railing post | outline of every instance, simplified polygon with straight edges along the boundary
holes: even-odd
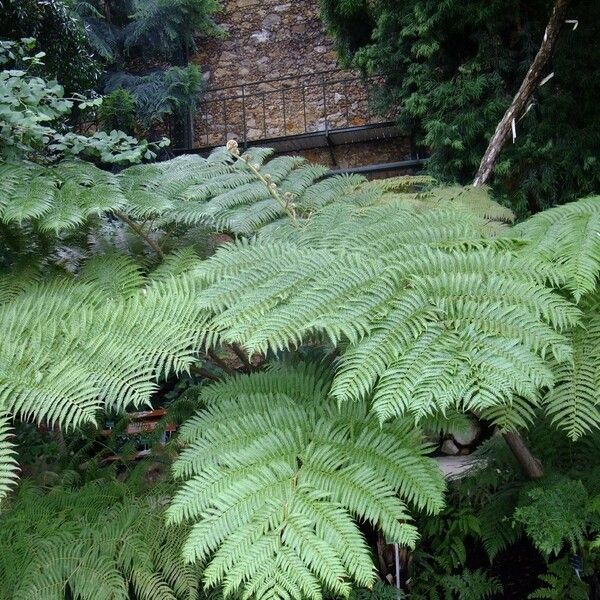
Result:
[[[344,79],[344,92],[345,104],[346,122],[346,126],[348,127],[350,126],[349,111],[349,107],[348,88],[347,81],[348,80]]]
[[[326,100],[325,76],[323,73],[321,76],[322,91],[323,99],[323,115],[325,126],[325,131],[329,131],[329,128],[327,115]]]
[[[304,133],[308,133],[307,122],[306,100],[305,82],[303,79],[302,84],[302,104],[303,108],[304,128]]]
[[[282,99],[283,119],[283,135],[285,136],[287,133],[286,111],[285,98],[285,87],[283,87],[281,92],[282,94]]]
[[[266,113],[266,94],[264,90],[262,93],[262,97],[263,119],[263,137],[266,138],[267,136]]]
[[[224,126],[224,132],[225,138],[224,143],[227,143],[228,139],[228,132],[227,113],[227,109],[226,104],[227,100],[224,96],[223,101],[223,106]]]
[[[243,132],[243,147],[245,151],[247,148],[247,131],[246,116],[245,93],[245,88],[242,84],[242,110]]]

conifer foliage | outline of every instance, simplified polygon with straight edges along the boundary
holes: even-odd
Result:
[[[482,2],[478,0],[448,0],[441,2],[422,0],[321,0],[323,17],[346,63],[381,77],[384,83],[374,94],[386,114],[394,114],[403,132],[414,135],[431,157],[427,168],[438,177],[464,183],[472,180],[494,130],[515,94],[540,45],[555,2],[551,0],[507,0]],[[495,169],[494,185],[520,214],[529,214],[598,191],[600,171],[597,166],[600,143],[600,113],[595,99],[600,92],[600,77],[595,66],[598,61],[595,25],[600,17],[600,4],[595,0],[574,0],[569,2],[568,19],[578,19],[578,27],[564,26],[552,63],[544,73],[554,77],[544,85],[537,88],[529,111],[516,123],[517,141],[504,148]]]

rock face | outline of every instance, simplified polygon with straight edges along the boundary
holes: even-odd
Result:
[[[452,440],[448,439],[443,441],[441,448],[442,453],[446,455],[454,456],[459,454],[460,450]]]
[[[479,426],[473,421],[469,421],[469,426],[465,431],[457,432],[453,433],[453,440],[461,446],[469,446],[473,444],[479,436],[480,432]]]
[[[341,70],[332,40],[328,36],[319,17],[319,0],[297,0],[286,2],[279,0],[223,0],[219,21],[228,34],[222,39],[198,40],[199,51],[192,61],[200,65],[208,88],[195,120],[195,146],[200,147],[219,145],[230,139],[261,140],[323,130],[358,126],[391,120],[372,114],[369,104],[369,83],[364,84],[355,72]],[[345,150],[335,160],[340,167],[404,160],[411,151],[405,140],[394,139],[381,142],[374,147]],[[334,156],[327,149],[311,153],[311,158],[332,164]]]

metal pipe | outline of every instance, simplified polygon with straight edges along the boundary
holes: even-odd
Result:
[[[409,168],[421,168],[425,166],[427,162],[427,159],[412,159],[410,160],[400,161],[389,163],[382,163],[371,165],[331,170],[325,176],[329,176],[347,174],[353,174],[370,173],[390,171],[399,170]]]

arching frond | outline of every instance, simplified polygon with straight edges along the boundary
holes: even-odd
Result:
[[[0,178],[2,182],[0,189],[0,219],[6,223],[20,224],[28,220],[35,220],[42,231],[52,231],[57,233],[81,225],[89,216],[101,214],[108,211],[122,208],[126,202],[114,175],[83,161],[64,161],[53,167],[47,167],[31,164],[0,164]]]
[[[544,286],[547,281],[561,278],[552,269],[501,247],[487,247],[486,222],[476,217],[445,210],[414,212],[401,201],[358,207],[350,202],[326,206],[303,226],[288,225],[261,232],[257,240],[228,245],[199,268],[199,274],[208,285],[201,302],[215,314],[211,327],[232,342],[241,343],[250,351],[276,351],[297,345],[316,332],[326,334],[333,343],[345,345],[331,392],[340,402],[373,396],[374,409],[382,420],[410,413],[417,418],[454,408],[483,410],[512,402],[515,394],[535,404],[540,388],[554,384],[549,358],[562,362],[570,359],[571,349],[563,332],[577,323],[578,311],[567,301]]]
[[[575,440],[591,430],[600,429],[600,304],[599,299],[589,298],[584,304],[584,317],[581,325],[569,333],[573,351],[572,361],[554,365],[556,384],[544,397],[544,406],[554,425],[566,432],[571,439]]]
[[[128,600],[132,589],[139,600],[187,600],[197,597],[200,581],[201,570],[196,566],[185,563],[181,555],[183,539],[189,528],[184,526],[167,528],[164,519],[164,496],[135,495],[126,485],[114,481],[102,480],[77,489],[56,487],[46,494],[30,485],[24,485],[0,522],[0,599],[61,600],[67,596],[87,600]]]
[[[22,417],[59,423],[66,428],[94,420],[95,412],[101,407],[123,408],[129,404],[138,405],[147,401],[155,386],[156,379],[171,371],[180,372],[187,367],[200,343],[203,319],[202,310],[194,299],[200,288],[192,277],[172,278],[138,287],[144,280],[129,259],[104,257],[96,260],[80,279],[59,279],[32,287],[0,307],[0,320],[4,333],[3,343],[0,347],[0,404],[7,410]],[[112,270],[115,279],[109,286],[107,274]]]
[[[383,426],[369,413],[367,403],[347,404],[340,408],[326,398],[331,379],[324,370],[310,366],[280,367],[266,373],[240,377],[210,387],[203,398],[209,406],[181,428],[181,440],[188,444],[175,464],[175,473],[188,479],[167,510],[170,522],[195,521],[183,549],[188,561],[209,561],[203,577],[208,588],[222,583],[225,595],[241,591],[244,597],[268,598],[273,594],[293,598],[321,598],[321,585],[338,595],[348,596],[351,579],[364,587],[374,582],[374,569],[368,548],[356,522],[367,521],[384,533],[388,540],[412,546],[417,536],[406,503],[433,512],[441,509],[443,484],[439,470],[433,461],[425,457],[419,431],[401,419]]]
[[[527,251],[531,257],[540,262],[544,262],[564,272],[567,278],[566,285],[577,299],[593,291],[598,283],[600,272],[600,196],[594,196],[548,210],[537,214],[510,231],[509,236],[517,235],[528,242]]]
[[[18,467],[16,460],[16,454],[14,445],[10,440],[11,435],[10,428],[10,421],[8,415],[0,413],[0,502],[3,500],[12,488],[17,478]]]

